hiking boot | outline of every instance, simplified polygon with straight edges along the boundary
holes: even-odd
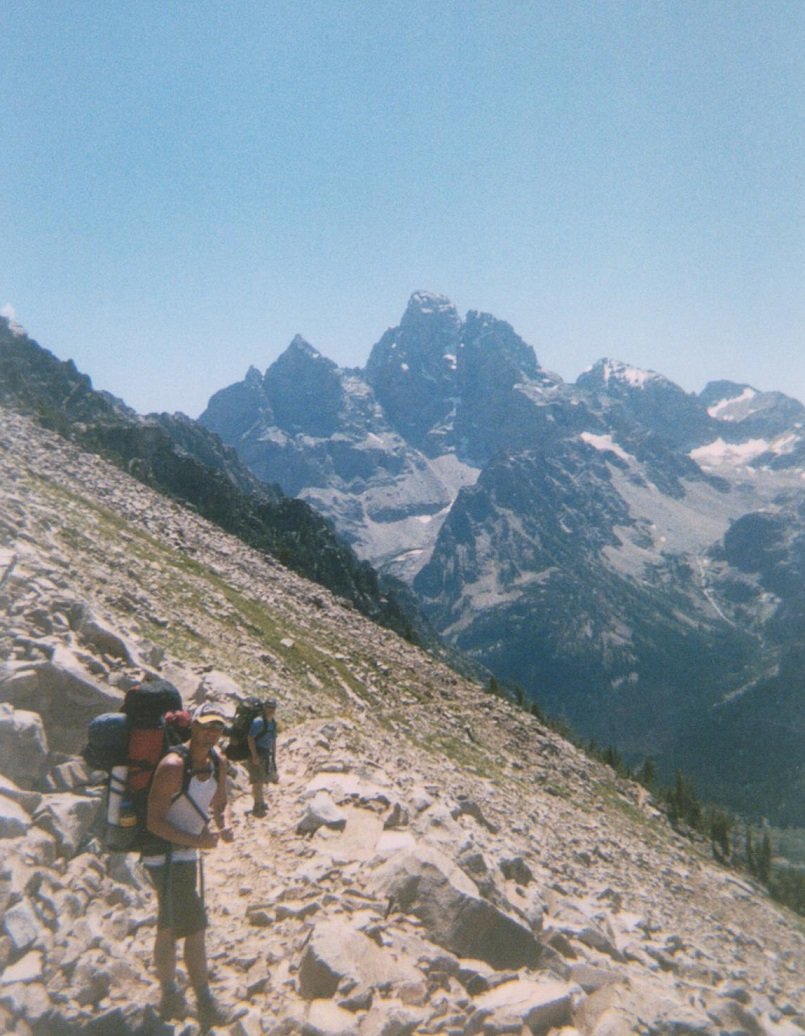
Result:
[[[260,818],[267,816],[267,807],[265,804],[254,806],[251,812],[253,816]]]
[[[188,1015],[188,1005],[183,993],[175,983],[163,988],[159,1005],[159,1016],[162,1021],[182,1020]]]
[[[224,1027],[231,1024],[245,1013],[245,1009],[228,1008],[218,1003],[211,993],[198,997],[198,1021],[203,1033],[217,1026]]]

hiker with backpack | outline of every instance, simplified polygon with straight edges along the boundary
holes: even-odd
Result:
[[[269,699],[262,703],[262,710],[254,716],[248,730],[247,741],[249,753],[247,763],[253,796],[253,806],[252,813],[256,818],[264,817],[267,812],[265,797],[265,784],[269,782],[276,783],[278,779],[276,760],[277,725],[276,718],[277,701]]]
[[[213,850],[220,841],[229,842],[233,839],[226,788],[226,765],[215,746],[226,728],[227,720],[220,707],[206,702],[193,711],[189,744],[171,747],[156,766],[148,795],[147,812],[148,839],[143,848],[142,861],[157,892],[158,910],[157,934],[154,945],[154,964],[161,987],[160,1016],[165,1021],[186,1017],[187,1006],[176,980],[177,942],[184,939],[184,960],[197,1000],[199,1022],[203,1030],[231,1023],[233,1015],[218,1004],[210,990],[206,954],[205,932],[207,919],[203,896],[203,872],[198,850]],[[208,824],[212,817],[218,830],[212,830]]]

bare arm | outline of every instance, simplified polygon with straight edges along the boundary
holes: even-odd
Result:
[[[254,763],[259,762],[259,755],[254,737],[250,735],[247,736],[247,741],[250,757]]]
[[[228,842],[233,840],[230,809],[227,792],[227,784],[226,763],[219,753],[215,752],[217,763],[217,771],[218,775],[216,791],[211,803],[211,812],[223,840]]]

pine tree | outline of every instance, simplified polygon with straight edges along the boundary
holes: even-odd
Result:
[[[708,820],[708,826],[714,854],[718,860],[725,861],[729,858],[731,850],[731,835],[733,823],[732,819],[726,811],[718,808],[713,808],[709,811]]]
[[[646,757],[637,774],[637,780],[645,787],[649,789],[653,787],[656,780],[656,766],[652,758]]]
[[[752,830],[747,826],[746,832],[745,847],[746,861],[747,869],[751,875],[756,876],[758,872],[757,867],[757,861],[754,846]]]
[[[768,832],[764,832],[762,841],[757,860],[757,877],[767,885],[771,877],[772,861],[772,849],[770,837]]]

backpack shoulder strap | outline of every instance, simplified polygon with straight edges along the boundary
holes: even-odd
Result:
[[[171,746],[166,754],[177,754],[183,761],[183,774],[181,790],[179,794],[186,793],[192,778],[192,764],[189,745],[185,743]]]

